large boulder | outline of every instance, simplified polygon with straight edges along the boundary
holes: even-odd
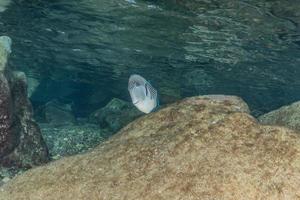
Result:
[[[41,135],[40,129],[33,119],[31,105],[27,97],[27,86],[25,73],[20,72],[16,72],[7,67],[7,59],[10,52],[11,41],[9,37],[3,36],[0,39],[0,166],[15,167],[30,167],[44,163],[48,161],[48,151]]]
[[[64,158],[47,165],[30,170],[12,180],[1,187],[0,192],[0,199],[7,200],[44,200],[97,199],[105,200],[134,199],[170,199],[174,200],[185,199],[249,199],[262,199],[266,200],[283,199],[299,199],[300,193],[300,134],[281,127],[261,126],[253,117],[249,115],[247,105],[237,97],[215,96],[205,96],[189,98],[171,105],[158,111],[139,118],[122,129],[110,139],[97,147],[92,151],[85,154]]]
[[[258,118],[259,120],[262,124],[275,125],[284,126],[300,131],[300,101],[296,102],[286,106],[284,106],[276,110],[270,112],[263,115]]]

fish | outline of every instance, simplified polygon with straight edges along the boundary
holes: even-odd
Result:
[[[137,74],[134,74],[129,77],[128,85],[128,89],[133,105],[138,108],[141,112],[143,112],[147,114],[153,111],[157,108],[159,104],[157,91],[146,79],[141,76]]]

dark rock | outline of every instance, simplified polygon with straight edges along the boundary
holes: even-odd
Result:
[[[18,137],[17,132],[12,129],[14,129],[13,124],[13,108],[10,88],[7,79],[2,71],[0,74],[0,114],[1,112],[0,119],[0,158],[2,158],[8,154],[14,149],[18,142]]]
[[[114,98],[104,107],[98,110],[91,114],[89,118],[90,122],[98,124],[103,128],[108,128],[112,130],[114,132],[120,129],[124,126],[138,117],[142,115],[142,112],[141,112],[137,109],[130,103],[116,98]]]
[[[10,45],[8,37],[0,37],[0,69],[1,67],[0,76],[0,165],[5,166],[30,167],[44,163],[48,161],[48,150],[42,138],[40,130],[36,122],[33,120],[31,103],[29,101],[27,97],[27,86],[25,73],[19,72],[14,72],[9,69],[6,64],[7,58],[10,51]]]

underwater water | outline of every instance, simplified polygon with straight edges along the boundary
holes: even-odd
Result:
[[[275,1],[201,1],[195,4],[182,2],[177,4],[173,1],[111,0],[83,0],[77,1],[56,0],[52,1],[13,1],[5,12],[1,13],[0,28],[0,35],[9,35],[13,41],[13,52],[10,58],[10,65],[26,73],[29,78],[29,87],[37,83],[32,92],[31,101],[36,108],[54,99],[72,105],[72,110],[77,117],[86,117],[96,109],[104,106],[114,97],[130,101],[127,89],[128,78],[132,73],[140,74],[148,80],[158,89],[162,104],[190,96],[209,94],[227,94],[240,96],[248,103],[254,115],[258,115],[300,99],[300,43],[299,12],[293,4],[278,5]]]
[[[294,0],[80,0],[73,1],[64,0],[0,0],[0,36],[7,35],[12,39],[12,54],[2,47],[9,47],[9,38],[0,38],[0,65],[9,53],[7,70],[0,72],[1,83],[0,100],[4,100],[1,108],[0,125],[0,187],[5,184],[14,176],[32,167],[65,157],[97,149],[95,147],[109,138],[123,127],[144,114],[160,108],[170,103],[187,97],[212,94],[235,95],[240,97],[249,105],[252,116],[256,117],[287,104],[300,100],[300,3]],[[224,100],[223,105],[210,105],[208,100],[203,106],[193,107],[195,99],[184,101],[177,109],[176,104],[167,112],[143,118],[146,122],[128,134],[124,128],[127,139],[110,148],[122,148],[126,153],[115,153],[126,156],[127,150],[134,148],[140,153],[133,156],[127,164],[147,162],[141,158],[149,158],[148,152],[163,152],[176,147],[172,141],[184,139],[182,143],[190,147],[196,144],[193,137],[208,128],[209,136],[211,127],[215,132],[224,133],[234,140],[231,145],[236,145],[238,132],[250,134],[269,133],[251,120],[238,118],[226,125],[227,121],[215,127],[215,123],[226,114],[233,112],[248,112],[248,107],[235,98],[215,96],[213,98]],[[282,147],[276,143],[278,138],[286,140],[285,129],[278,132],[284,132],[283,136],[260,141],[259,137],[243,138],[248,140],[257,139],[254,143],[245,142],[248,154],[256,156],[249,163],[258,163],[257,158],[269,162],[271,150],[277,156],[278,152],[294,152],[294,150],[283,150],[297,142],[285,140]],[[290,126],[298,128],[298,103],[281,113]],[[256,144],[266,150],[267,157],[252,153]],[[28,96],[33,107],[34,115],[26,95],[26,83],[24,74],[14,72],[19,70],[26,73],[28,88]],[[110,167],[120,160],[116,157],[105,164],[115,172],[117,168]],[[229,151],[221,149],[226,155],[220,154],[220,158],[226,157],[237,146],[228,146]],[[195,157],[208,154],[197,145]],[[187,143],[181,133],[192,138],[193,142]],[[271,117],[265,116],[265,120],[276,121],[276,125],[282,125]],[[211,170],[210,159],[206,158],[205,163]],[[133,77],[130,85],[127,80],[134,74],[142,75]],[[265,164],[276,167],[279,159],[276,157],[274,164]],[[179,148],[183,158],[187,157],[184,150]],[[230,173],[244,170],[229,168]],[[151,136],[152,132],[159,133],[162,137]],[[223,139],[219,137],[216,143],[217,148]],[[267,182],[264,176],[258,183]],[[235,103],[227,106],[227,99]],[[149,142],[143,142],[143,133]],[[240,180],[252,183],[241,176]],[[154,150],[145,150],[144,145]],[[207,149],[213,149],[208,142]],[[168,129],[173,134],[167,135]],[[137,135],[137,139],[129,138]],[[137,158],[138,162],[130,162]],[[156,170],[164,174],[164,170]],[[157,157],[160,162],[165,160]],[[257,118],[263,123],[263,118]],[[225,147],[230,143],[223,143]],[[200,112],[206,107],[205,112]]]

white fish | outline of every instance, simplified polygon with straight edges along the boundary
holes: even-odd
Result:
[[[128,84],[128,88],[132,101],[133,104],[141,111],[145,113],[149,113],[155,109],[158,105],[158,97],[156,89],[152,87],[152,85],[141,76],[136,74],[130,76]]]

